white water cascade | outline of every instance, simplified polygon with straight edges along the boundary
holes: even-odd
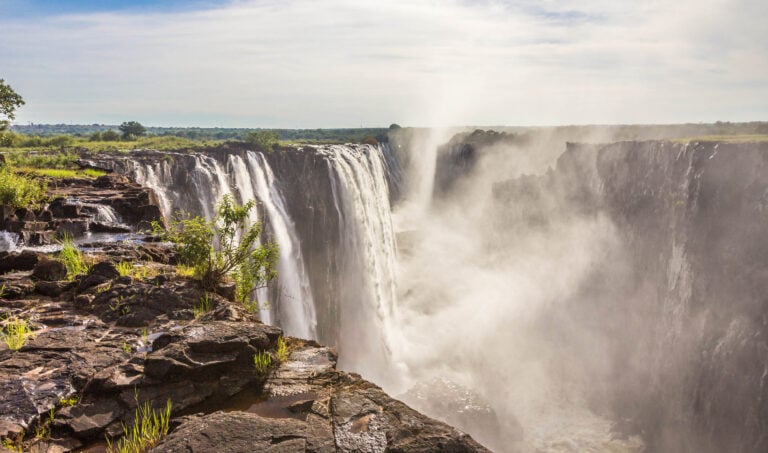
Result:
[[[247,154],[249,168],[255,190],[265,209],[276,240],[279,247],[277,304],[279,312],[280,325],[289,335],[312,339],[317,338],[315,308],[312,293],[299,244],[299,240],[295,226],[287,211],[284,200],[277,187],[272,170],[261,154],[251,152]]]
[[[340,325],[338,329],[342,332],[340,346],[340,367],[365,372],[368,378],[383,386],[392,381],[393,363],[397,362],[390,347],[393,324],[397,323],[396,286],[396,253],[394,233],[389,205],[389,195],[386,176],[386,163],[380,148],[366,145],[333,145],[320,148],[319,152],[327,158],[335,209],[339,217],[340,231],[342,239],[340,255],[343,278],[341,289]]]
[[[193,165],[188,166],[181,180],[177,171],[175,178],[171,162],[167,159],[148,163],[132,160],[131,171],[138,182],[155,190],[159,198],[164,216],[168,218],[180,211],[203,216],[209,219],[214,216],[217,203],[226,195],[232,195],[238,203],[243,204],[255,199],[263,206],[270,229],[279,248],[277,291],[259,290],[257,296],[260,303],[260,317],[264,323],[278,323],[289,335],[316,340],[316,319],[313,298],[294,223],[287,211],[284,200],[267,161],[258,153],[248,152],[245,159],[237,155],[230,155],[227,160],[226,171],[216,159],[205,155],[184,156],[193,159]],[[252,209],[248,221],[249,226],[259,221],[257,209]],[[275,295],[275,300],[269,300],[269,294]]]

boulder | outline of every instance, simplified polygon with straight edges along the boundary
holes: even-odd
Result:
[[[73,238],[82,236],[89,230],[89,224],[88,220],[82,219],[65,219],[57,222],[56,233],[56,237],[63,237],[68,236]]]
[[[119,224],[103,222],[94,221],[90,223],[90,231],[98,233],[131,233],[131,228],[127,226]]]
[[[63,292],[68,289],[71,283],[63,281],[37,281],[34,286],[34,292],[49,297],[58,297]]]
[[[111,174],[98,177],[94,182],[93,186],[97,188],[114,188],[120,185],[125,185],[130,183],[130,181],[127,177],[120,175],[113,175]]]
[[[78,290],[82,292],[92,287],[100,285],[108,281],[119,277],[120,275],[114,264],[104,261],[106,262],[100,262],[91,267],[88,273],[81,281]]]
[[[37,263],[40,255],[32,251],[25,250],[21,252],[0,252],[0,274],[12,271],[28,271],[33,269]]]
[[[60,261],[52,259],[43,256],[37,263],[34,268],[31,277],[36,280],[49,281],[56,281],[65,279],[67,275],[67,270],[65,265]]]

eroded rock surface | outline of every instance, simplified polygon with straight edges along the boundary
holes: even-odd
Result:
[[[112,244],[88,273],[67,281],[52,257],[33,254],[8,254],[7,268],[14,270],[0,276],[7,290],[0,302],[0,319],[26,319],[36,332],[15,352],[0,342],[0,437],[24,447],[24,451],[51,452],[75,451],[103,442],[105,435],[116,438],[123,434],[122,422],[132,422],[137,405],[147,402],[159,410],[170,400],[174,411],[169,436],[153,451],[285,451],[330,452],[337,451],[487,451],[468,436],[443,423],[428,418],[386,395],[381,389],[357,375],[336,371],[336,352],[317,343],[288,338],[289,356],[280,363],[276,347],[282,330],[260,323],[256,316],[226,297],[202,291],[196,282],[175,275],[175,268],[164,263],[136,262],[137,276],[121,276],[114,265],[126,256],[156,257],[166,263],[173,254],[159,245],[148,245],[143,253],[133,246]],[[262,371],[254,366],[255,353],[269,353],[273,364]],[[204,297],[211,302],[211,310],[195,318],[194,309]]]

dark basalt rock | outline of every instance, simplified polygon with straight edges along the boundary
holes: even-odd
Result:
[[[205,452],[222,451],[223,446],[231,453],[248,453],[257,451],[282,452],[335,452],[334,444],[323,443],[315,435],[316,430],[311,428],[308,423],[293,419],[271,419],[247,412],[217,412],[209,415],[186,417],[179,420],[171,435],[160,445],[150,451],[155,452]]]
[[[60,261],[44,257],[38,261],[33,270],[31,277],[36,280],[49,281],[54,281],[63,280],[67,274],[66,266]]]
[[[21,252],[0,252],[0,274],[12,271],[28,271],[33,269],[39,260],[39,255],[35,252],[26,250]]]

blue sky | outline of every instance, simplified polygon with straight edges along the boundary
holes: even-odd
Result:
[[[447,0],[352,0],[104,1],[0,0],[0,75],[28,101],[18,113],[16,123],[118,123],[130,119],[153,125],[265,127],[311,127],[385,126],[393,122],[410,125],[497,125],[643,123],[768,120],[768,37],[764,25],[768,4],[763,0]]]
[[[14,18],[27,17],[41,17],[68,14],[102,12],[114,11],[127,13],[146,12],[172,12],[184,11],[214,7],[218,4],[226,4],[226,1],[204,0],[166,0],[162,1],[150,0],[135,0],[131,1],[117,0],[0,0],[0,6],[5,16]]]

